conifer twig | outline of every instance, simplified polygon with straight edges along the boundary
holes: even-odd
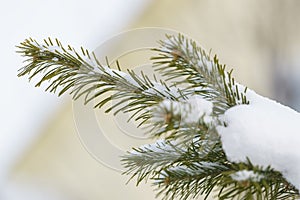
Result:
[[[237,84],[232,76],[232,71],[226,73],[225,66],[220,64],[216,56],[212,60],[206,52],[193,41],[180,34],[176,36],[167,36],[166,40],[160,42],[160,47],[153,50],[159,54],[152,59],[156,70],[165,77],[166,81],[155,82],[143,73],[139,74],[130,70],[123,72],[119,69],[113,69],[108,65],[101,65],[95,55],[82,47],[80,53],[70,46],[64,47],[56,38],[55,42],[49,38],[41,44],[32,39],[26,40],[18,46],[18,53],[25,57],[25,66],[19,70],[18,76],[28,76],[29,80],[41,77],[35,86],[40,86],[44,83],[49,82],[46,90],[61,95],[69,90],[75,100],[83,96],[86,104],[95,100],[95,108],[101,108],[108,102],[114,100],[118,102],[107,109],[106,112],[114,111],[114,115],[120,112],[129,112],[132,118],[140,121],[140,125],[147,123],[151,130],[152,136],[164,138],[151,145],[147,145],[134,149],[123,156],[122,161],[127,170],[125,174],[131,175],[131,179],[136,178],[138,185],[141,181],[151,179],[157,188],[157,193],[164,199],[171,199],[178,198],[184,200],[202,195],[206,198],[215,190],[219,199],[239,199],[243,200],[258,199],[266,199],[270,200],[299,198],[299,191],[283,177],[281,173],[269,167],[265,168],[253,165],[249,159],[245,162],[235,163],[228,160],[224,151],[217,130],[217,126],[227,126],[220,119],[223,113],[231,107],[241,104],[248,104],[246,87]]]

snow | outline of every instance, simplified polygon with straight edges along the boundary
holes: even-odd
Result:
[[[177,44],[177,42],[175,38],[175,36],[172,36],[162,42],[163,46],[162,46],[161,50],[168,52],[171,52],[175,44]]]
[[[202,58],[200,59],[199,60],[197,64],[197,66],[202,67],[202,66],[209,71],[212,71],[214,64],[215,63],[211,60],[209,59],[211,58],[206,58],[206,57],[202,55],[198,56]]]
[[[99,68],[98,64],[97,66],[95,66],[94,70],[99,73],[101,74],[105,73],[112,77],[119,78],[121,77],[131,84],[137,87],[140,87],[140,85],[128,74],[119,70],[113,69],[107,66],[103,66]]]
[[[178,158],[181,154],[174,149],[174,148],[176,145],[174,141],[169,141],[162,139],[160,139],[155,142],[156,143],[150,144],[146,144],[138,148],[142,151],[149,152],[149,151],[157,153],[162,153],[167,154],[165,153],[171,152],[174,156],[178,155]],[[138,151],[134,150],[130,152],[131,154],[140,155],[142,154]]]
[[[41,45],[35,41],[34,40],[34,45],[35,45],[39,48],[41,52],[45,52],[44,51],[46,48],[42,45]]]
[[[137,87],[139,87],[139,84],[128,74],[124,72],[117,70],[109,68],[111,67],[105,66],[99,66],[96,61],[97,60],[88,57],[88,56],[81,54],[77,52],[83,59],[87,64],[94,68],[94,72],[102,74],[106,73],[107,74],[110,76],[118,78],[121,77],[125,79],[128,82]],[[62,47],[54,45],[48,46],[47,47],[40,45],[39,44],[35,42],[35,45],[39,48],[41,52],[48,51],[52,52],[53,53],[58,53],[63,54],[67,53],[77,58],[78,57],[75,52],[75,51],[67,49],[66,50],[62,49]],[[56,61],[60,60],[59,59],[55,57],[51,60]],[[156,87],[160,89],[156,91],[162,90],[159,88],[164,87],[162,86],[160,87]],[[169,92],[172,93],[176,93],[173,91]],[[163,91],[166,93],[165,91],[166,89]],[[155,91],[154,88],[153,91]]]
[[[166,97],[173,97],[177,98],[181,96],[181,95],[176,87],[170,87],[169,90],[163,85],[159,83],[153,82],[153,87],[146,90],[142,92],[145,94],[148,94],[157,96]]]
[[[258,182],[263,178],[263,176],[252,171],[246,170],[242,170],[240,171],[239,171],[231,175],[231,178],[237,181],[245,181],[249,180],[253,181]]]
[[[299,149],[300,141],[300,114],[290,108],[280,104],[270,99],[261,96],[257,94],[252,90],[248,90],[247,97],[250,102],[250,105],[238,105],[227,110],[222,118],[227,125],[226,127],[220,125],[217,129],[221,137],[224,150],[229,160],[233,162],[245,162],[247,157],[248,157],[253,164],[263,166],[265,167],[270,166],[282,173],[286,179],[300,190],[300,153]]]
[[[188,123],[192,123],[199,120],[199,119],[203,117],[204,122],[208,125],[211,121],[212,120],[210,116],[211,116],[213,108],[213,104],[210,102],[206,100],[201,97],[197,96],[193,96],[187,100],[187,103],[191,105],[190,110],[190,114],[186,114],[186,116],[184,116],[184,121]]]
[[[204,99],[200,96],[193,96],[188,99],[183,101],[174,101],[167,99],[163,100],[156,108],[154,112],[153,111],[154,115],[153,121],[160,121],[164,120],[165,116],[163,116],[167,113],[160,113],[165,111],[170,112],[174,115],[180,115],[181,117],[181,123],[189,124],[193,123],[197,123],[201,118],[207,124],[211,123],[213,119],[212,118],[212,112],[213,104],[210,102]],[[160,111],[158,112],[155,111]]]
[[[63,54],[64,52],[64,51],[61,47],[57,46],[50,46],[46,48],[51,52],[56,53],[58,53],[56,52]],[[45,48],[40,49],[43,50],[45,50]]]
[[[169,169],[168,170],[168,171],[173,172],[184,172],[190,174],[190,175],[195,174],[195,169],[192,169],[186,166],[187,165],[184,165],[180,166],[176,166]],[[204,171],[202,169],[198,169],[200,173]]]
[[[183,172],[192,176],[196,174],[200,174],[206,171],[207,170],[218,168],[222,168],[224,166],[219,165],[218,163],[206,162],[192,162],[194,163],[190,163],[189,166],[185,165],[181,165],[172,167],[166,170],[173,172],[181,173]]]
[[[95,68],[94,69],[94,70],[98,70],[98,69],[97,65],[96,60],[89,58],[88,56],[80,55],[87,64]]]
[[[189,39],[182,41],[182,44],[180,45],[180,49],[185,56],[191,57],[191,55],[195,55],[192,60],[191,58],[189,61],[192,65],[195,65],[201,68],[203,68],[209,71],[211,71],[213,68],[214,64],[213,60],[208,56],[210,55],[205,55],[205,50],[203,49],[196,50],[192,45],[190,40]],[[171,52],[178,48],[177,46],[179,42],[178,43],[178,38],[175,37],[177,36],[172,36],[163,42],[164,46],[160,49],[163,51],[167,52]],[[198,47],[201,45],[197,44]]]

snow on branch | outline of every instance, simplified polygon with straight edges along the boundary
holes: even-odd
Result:
[[[250,103],[249,105],[239,105],[231,108],[226,111],[223,117],[226,126],[219,126],[217,130],[221,137],[223,147],[228,159],[233,162],[245,162],[248,157],[254,164],[266,167],[270,166],[276,170],[280,171],[284,175],[286,179],[299,189],[300,189],[300,153],[299,149],[300,141],[300,113],[297,112],[288,107],[267,98],[261,96],[250,90],[246,93]]]
[[[232,75],[232,71],[226,71],[225,66],[221,64],[215,55],[212,59],[209,54],[195,42],[180,34],[176,36],[168,36],[154,51],[158,52],[158,56],[152,58],[154,69],[164,77],[165,81],[153,81],[143,73],[138,74],[131,70],[124,72],[119,69],[113,69],[108,66],[100,64],[95,56],[82,48],[80,53],[70,46],[64,47],[57,39],[53,43],[51,39],[46,40],[41,44],[32,39],[26,40],[18,46],[18,53],[25,57],[26,65],[19,70],[18,76],[28,76],[29,80],[38,75],[43,75],[35,86],[39,86],[45,82],[49,85],[46,90],[54,93],[58,90],[59,96],[69,90],[74,99],[84,96],[86,103],[96,99],[95,108],[100,108],[108,102],[114,101],[119,102],[110,106],[105,112],[114,111],[114,115],[120,112],[131,113],[130,119],[141,120],[139,125],[146,124],[150,129],[150,134],[155,137],[163,137],[155,143],[136,148],[124,155],[122,161],[127,170],[125,174],[137,179],[137,184],[149,178],[153,179],[159,194],[163,194],[165,199],[173,199],[177,197],[183,200],[203,194],[207,196],[215,189],[219,190],[217,196],[221,199],[266,199],[271,200],[295,198],[299,198],[300,182],[300,152],[298,148],[300,141],[300,114],[293,110],[274,101],[259,95],[236,82]]]

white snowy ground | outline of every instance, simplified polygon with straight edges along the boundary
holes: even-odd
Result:
[[[54,95],[46,93],[40,88],[34,88],[32,83],[28,83],[28,79],[24,79],[17,78],[17,69],[22,66],[22,58],[15,53],[15,46],[28,37],[32,37],[38,40],[44,39],[49,36],[58,38],[65,43],[74,45],[75,47],[84,46],[89,49],[94,49],[107,38],[123,29],[135,18],[139,16],[150,0],[112,0],[108,1],[102,0],[87,0],[83,1],[61,0],[54,0],[50,1],[42,0],[28,0],[24,1],[20,0],[12,0],[8,1],[1,1],[0,11],[1,37],[0,49],[1,59],[1,96],[0,101],[1,108],[0,117],[1,121],[0,142],[0,195],[3,194],[6,176],[9,174],[9,170],[22,155],[38,135],[43,126],[50,117],[59,107],[63,101]],[[28,199],[34,199],[34,193],[30,196],[26,195],[22,195],[22,189],[11,186],[6,195],[8,199]],[[15,195],[12,198],[8,193]]]
[[[218,131],[221,136],[223,147],[229,160],[234,161],[246,161],[246,156],[255,164],[268,167],[270,165],[275,169],[283,173],[286,179],[299,189],[300,189],[300,153],[299,149],[300,141],[300,113],[297,112],[288,107],[267,98],[261,96],[250,90],[247,91],[247,97],[250,102],[250,105],[242,105],[233,107],[225,112],[224,119],[228,125],[227,127],[219,127]]]

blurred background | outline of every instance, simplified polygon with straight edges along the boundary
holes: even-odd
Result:
[[[0,200],[59,200],[140,199],[151,200],[155,199],[155,194],[149,184],[136,188],[133,182],[126,185],[128,178],[98,162],[83,147],[77,134],[74,122],[71,98],[67,95],[58,99],[56,95],[44,92],[43,88],[36,88],[24,78],[17,78],[17,71],[22,65],[22,58],[15,53],[15,46],[26,38],[31,37],[41,40],[49,36],[58,38],[65,44],[71,44],[76,47],[83,46],[92,50],[108,38],[117,33],[134,28],[149,27],[169,28],[186,34],[197,41],[207,50],[212,49],[212,53],[218,55],[221,62],[234,69],[234,75],[239,82],[255,90],[260,94],[277,100],[300,111],[300,59],[299,55],[300,45],[300,0],[268,0],[264,1],[254,0],[237,1],[233,0],[222,1],[214,0],[113,0],[109,1],[99,0],[74,1],[68,0],[34,0],[20,1],[16,0],[2,1],[0,9],[1,35],[1,44],[0,48],[2,64],[1,83],[1,101],[0,170]]]

